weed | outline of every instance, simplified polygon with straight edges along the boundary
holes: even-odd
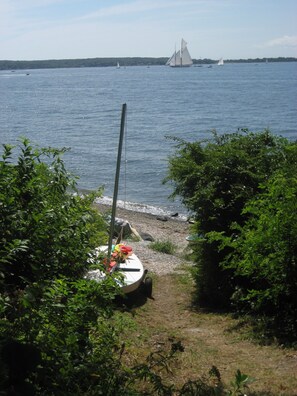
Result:
[[[158,252],[169,254],[173,255],[175,253],[176,249],[176,247],[171,241],[167,240],[165,241],[157,241],[153,242],[150,244],[150,248]]]

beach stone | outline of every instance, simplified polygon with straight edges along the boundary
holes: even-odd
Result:
[[[152,236],[151,234],[143,232],[141,232],[140,235],[143,240],[146,241],[154,242],[155,240]]]
[[[168,217],[166,216],[157,216],[157,218],[156,216],[157,220],[161,221],[166,222],[168,221]]]
[[[133,233],[132,227],[129,222],[122,219],[116,218],[115,221],[115,233],[118,237],[122,232],[122,237],[125,238],[129,236]]]

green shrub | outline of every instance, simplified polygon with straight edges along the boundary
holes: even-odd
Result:
[[[76,179],[67,172],[61,157],[66,149],[59,150],[48,148],[33,148],[27,139],[23,139],[19,147],[19,154],[16,163],[12,163],[13,147],[5,145],[0,163],[0,356],[0,373],[2,389],[13,388],[16,392],[20,391],[29,394],[56,395],[75,394],[82,394],[89,389],[91,383],[98,394],[106,394],[107,382],[113,387],[109,372],[119,366],[117,354],[112,352],[119,347],[116,331],[108,319],[112,314],[112,302],[118,289],[111,276],[101,283],[82,279],[88,268],[90,254],[96,246],[103,244],[107,238],[106,226],[100,214],[91,207],[96,194],[80,197],[76,192]]]
[[[223,247],[227,245],[232,248],[232,253],[224,260],[224,267],[233,269],[237,277],[237,291],[234,295],[233,300],[239,308],[255,315],[266,316],[266,330],[280,338],[282,342],[286,340],[297,341],[297,304],[296,293],[297,271],[297,146],[296,144],[287,150],[286,155],[287,160],[282,169],[277,171],[266,183],[261,186],[261,192],[246,204],[244,212],[249,218],[242,227],[234,226],[237,236],[221,237]]]
[[[285,148],[291,144],[285,139],[273,135],[267,130],[258,133],[254,133],[244,130],[233,134],[225,134],[220,136],[214,132],[212,140],[189,143],[184,141],[179,141],[174,155],[169,158],[168,176],[164,182],[171,182],[173,189],[172,197],[179,195],[187,208],[192,211],[196,220],[193,232],[205,235],[205,240],[196,244],[194,248],[197,263],[196,272],[197,298],[203,304],[217,308],[229,306],[231,296],[236,285],[234,277],[234,271],[221,268],[221,264],[230,252],[230,247],[220,248],[218,242],[208,238],[208,232],[222,232],[227,236],[231,236],[235,232],[231,225],[235,222],[242,226],[250,215],[241,212],[247,201],[258,193],[260,184],[266,181],[286,160]]]
[[[1,204],[0,239],[0,252],[1,256],[0,269],[5,279],[5,284],[17,285],[21,288],[32,282],[45,280],[54,278],[60,274],[71,278],[80,276],[84,273],[89,252],[107,238],[104,223],[99,213],[91,208],[95,195],[91,195],[83,198],[75,193],[75,180],[65,169],[61,156],[65,150],[45,149],[34,149],[26,138],[20,148],[21,152],[16,164],[11,163],[12,146],[4,146],[3,161],[0,162],[0,198]]]

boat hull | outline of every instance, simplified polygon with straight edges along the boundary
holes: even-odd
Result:
[[[147,271],[145,271],[141,262],[138,257],[133,253],[131,256],[118,266],[117,271],[120,271],[124,277],[123,281],[120,285],[123,292],[127,294],[134,291],[138,289],[144,280]]]
[[[187,68],[188,66],[188,68],[192,66],[192,64],[190,65],[191,64],[187,65],[168,65],[172,68]]]
[[[116,280],[124,293],[127,294],[137,290],[144,281],[148,270],[144,270],[142,263],[138,256],[133,253],[124,261],[126,262],[121,263],[116,267],[116,271],[118,271],[123,275],[122,280]],[[89,279],[95,280],[99,282],[103,280],[107,274],[99,270],[92,270],[88,272],[86,277]],[[108,249],[105,245],[97,250],[104,252]]]

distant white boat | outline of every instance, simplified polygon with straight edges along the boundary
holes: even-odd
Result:
[[[118,61],[117,63],[117,69],[121,68],[120,67],[120,65]]]
[[[172,56],[168,60],[166,63],[167,66],[174,67],[187,67],[192,66],[193,62],[189,52],[187,48],[187,43],[183,38],[181,41],[181,46],[179,50],[177,51],[175,50]]]
[[[223,66],[224,65],[224,61],[223,58],[220,58],[220,59],[217,64],[219,66]]]

